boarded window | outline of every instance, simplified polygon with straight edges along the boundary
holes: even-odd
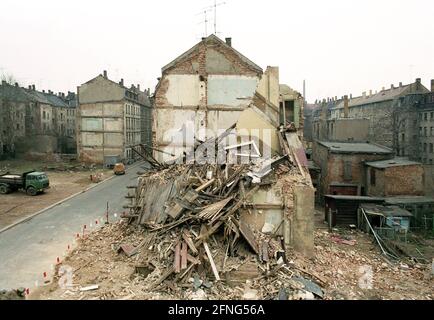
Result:
[[[352,174],[351,161],[344,161],[344,180],[351,180],[352,178]]]
[[[377,185],[376,184],[376,172],[374,168],[371,168],[370,171],[370,184],[373,186]]]

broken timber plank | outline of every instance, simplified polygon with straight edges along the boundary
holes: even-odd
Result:
[[[181,269],[181,265],[180,256],[181,246],[180,242],[178,242],[175,247],[174,263],[174,267],[175,273],[179,273]]]
[[[175,219],[184,211],[184,207],[179,204],[180,203],[175,203],[175,205],[171,207],[169,211],[168,210],[168,215]],[[198,197],[199,196],[197,192],[199,192],[197,190],[195,191],[189,190],[184,196],[182,199],[183,202],[187,202],[190,203],[196,200]],[[197,188],[200,189],[201,187]]]
[[[181,242],[181,249],[180,253],[181,261],[181,270],[187,269],[187,244],[185,242]]]
[[[259,188],[259,186],[257,186],[252,189],[242,198],[224,215],[217,221],[215,225],[214,225],[207,231],[200,235],[197,239],[195,243],[196,246],[198,246],[204,241],[211,235],[214,234],[223,223],[225,218],[229,218],[232,215],[241,207],[244,202],[244,200],[256,192]]]
[[[166,279],[175,271],[175,267],[173,266],[169,268],[155,283],[150,286],[149,290],[153,290],[154,289],[159,285]]]
[[[254,235],[252,231],[248,225],[242,221],[240,221],[239,224],[239,229],[241,233],[246,240],[255,252],[257,254],[259,254],[259,248],[258,244],[255,239]]]
[[[232,200],[232,196],[221,201],[212,204],[205,207],[198,215],[202,218],[208,219],[212,219],[217,215],[218,215],[223,208]]]
[[[211,265],[212,270],[217,281],[219,281],[221,280],[216,266],[213,259],[212,254],[207,243],[205,242],[204,241],[203,245],[205,249],[207,255],[210,263]]]
[[[194,244],[193,240],[191,238],[184,229],[183,236],[182,234],[183,239],[190,249],[194,255],[197,255],[198,253],[198,251]]]
[[[264,241],[262,243],[262,259],[264,262],[268,262],[269,260],[269,253],[268,242]]]
[[[192,264],[197,265],[201,264],[200,260],[196,258],[191,256],[192,255],[187,254],[187,261],[191,262]]]
[[[201,186],[194,190],[197,192],[203,191],[204,190],[210,186],[215,182],[215,178],[214,178],[210,180]]]

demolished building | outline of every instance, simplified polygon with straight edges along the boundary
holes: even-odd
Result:
[[[171,160],[179,156],[184,150],[185,141],[179,141],[176,137],[185,135],[187,131],[194,132],[194,138],[187,139],[188,148],[192,148],[194,144],[194,139],[204,141],[212,136],[217,136],[236,122],[243,111],[247,109],[252,103],[277,125],[279,121],[279,75],[277,67],[270,67],[264,72],[261,68],[232,47],[232,42],[228,37],[225,42],[214,35],[210,35],[183,54],[162,68],[162,75],[156,88],[155,94],[153,135],[155,148],[176,156],[172,158],[163,153],[155,153],[157,160]]]
[[[170,278],[180,285],[195,275],[216,281],[233,277],[234,268],[247,268],[244,272],[257,274],[285,272],[286,252],[292,249],[310,258],[314,251],[314,192],[308,171],[305,153],[294,124],[280,125],[278,67],[268,67],[263,75],[262,69],[232,48],[230,41],[224,42],[212,34],[166,66],[155,92],[154,119],[154,153],[150,161],[155,168],[139,176],[138,185],[129,189],[130,211],[124,217],[132,224],[145,229],[145,235],[142,246],[149,249],[146,268],[165,270],[151,280],[149,291],[158,288]],[[142,156],[149,161],[149,156],[143,151]],[[240,264],[240,255],[247,259]]]
[[[307,163],[300,155],[301,144],[295,132],[281,130],[276,133],[279,145],[279,155],[264,158],[254,140],[229,146],[224,142],[232,136],[237,140],[237,125],[233,125],[217,138],[210,139],[194,147],[195,158],[188,155],[183,159],[194,159],[188,163],[158,166],[140,176],[137,188],[131,187],[127,197],[131,199],[130,212],[124,216],[129,222],[145,229],[145,235],[140,247],[148,248],[148,259],[144,267],[154,269],[166,268],[150,285],[149,290],[154,290],[173,275],[176,283],[182,283],[196,274],[215,281],[234,276],[232,272],[239,257],[239,252],[248,247],[248,266],[246,272],[277,272],[286,262],[286,251],[292,249],[308,257],[312,257],[314,249],[313,238],[314,190],[306,167]],[[214,151],[218,164],[203,163],[211,154],[210,149]],[[122,249],[128,254],[138,249]]]

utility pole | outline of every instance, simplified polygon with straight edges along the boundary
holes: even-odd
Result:
[[[202,11],[196,15],[203,15],[204,20],[197,24],[204,24],[205,31],[204,33],[204,37],[207,37],[208,35],[208,21],[209,23],[208,17],[208,13],[210,10],[210,8],[204,8],[203,11]]]

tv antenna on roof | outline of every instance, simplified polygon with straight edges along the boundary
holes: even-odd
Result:
[[[217,0],[214,0],[214,5],[205,8],[202,10],[208,10],[212,9],[214,12],[214,34],[217,34],[217,7],[221,6],[226,4],[226,2],[223,2],[217,3]]]
[[[208,27],[207,29],[208,24],[209,20],[208,22],[208,16],[207,14],[209,11],[205,9],[200,13],[196,15],[202,15],[203,13],[204,17],[204,21],[199,23],[200,24],[204,23],[205,27],[205,32],[204,37],[207,37],[208,35]]]

